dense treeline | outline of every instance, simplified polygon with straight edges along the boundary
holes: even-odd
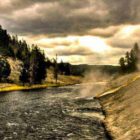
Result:
[[[10,66],[8,62],[5,58],[1,57],[0,58],[0,81],[5,81],[8,77],[10,74],[11,70]]]
[[[29,47],[26,42],[27,41],[22,40],[18,41],[18,37],[16,36],[10,36],[5,29],[4,31],[0,25],[0,55],[7,57],[17,58],[17,59],[21,60],[25,60],[27,56],[28,56],[30,52]]]
[[[54,71],[54,78],[58,78],[58,74],[70,75],[70,64],[68,63],[63,63],[63,60],[62,62],[58,64],[56,60],[56,59],[51,60],[48,58],[46,58],[44,52],[39,49],[38,46],[35,45],[29,46],[25,40],[18,40],[18,37],[16,36],[10,36],[7,32],[6,30],[2,29],[1,25],[0,28],[0,57],[1,55],[0,62],[0,82],[2,78],[3,75],[5,79],[6,78],[10,75],[10,70],[11,72],[10,66],[5,58],[8,57],[12,57],[13,59],[17,59],[21,61],[22,61],[22,68],[20,74],[19,80],[24,84],[28,83],[33,84],[37,84],[42,82],[47,76],[47,69],[50,69],[48,68],[53,67]],[[5,70],[3,73],[3,67]],[[7,65],[6,68],[5,66],[4,68],[5,64]],[[7,74],[5,71],[8,71]]]
[[[122,74],[123,73],[127,73],[134,72],[138,70],[138,63],[140,59],[140,51],[139,47],[137,43],[136,42],[133,48],[132,48],[130,52],[126,52],[125,57],[121,57],[119,61],[120,66]]]
[[[34,46],[31,50],[29,54],[27,56],[26,54],[26,59],[21,60],[23,61],[23,63],[20,77],[20,81],[24,84],[27,83],[34,84],[41,83],[46,77],[46,72],[47,64],[46,66],[45,56],[43,52],[41,52],[41,50],[36,46]]]

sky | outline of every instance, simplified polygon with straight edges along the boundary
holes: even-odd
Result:
[[[14,35],[18,35],[20,39],[26,39],[29,44],[36,44],[42,49],[43,49],[47,57],[53,58],[57,53],[60,62],[61,60],[72,63],[73,64],[108,64],[117,65],[120,57],[124,55],[126,51],[130,50],[133,46],[135,42],[140,43],[140,0],[4,0],[0,0],[0,23],[2,27],[8,30],[8,32]]]

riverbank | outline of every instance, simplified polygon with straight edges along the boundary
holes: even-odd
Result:
[[[140,77],[139,79],[140,74],[138,73],[133,73],[135,74],[126,75],[115,80],[111,83],[112,85],[111,90],[110,92],[106,92],[106,94],[100,94],[98,97],[99,100],[102,106],[104,113],[106,117],[104,122],[107,130],[110,134],[113,139],[120,140],[126,140],[124,139],[133,140],[139,140],[140,138],[140,113],[139,107],[140,105],[140,92],[139,94],[140,88]],[[117,86],[121,86],[121,87],[117,89]],[[116,90],[113,91],[113,86]]]
[[[27,85],[23,86],[19,84],[14,84],[4,83],[0,83],[0,92],[4,92],[19,91],[23,91],[32,90],[43,89],[51,87],[55,87],[66,86],[71,85],[78,84],[82,82],[82,77],[74,76],[61,76],[57,83],[56,84],[54,80],[50,80],[45,82],[42,84],[31,85]]]

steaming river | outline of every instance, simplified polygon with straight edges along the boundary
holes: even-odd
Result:
[[[38,91],[24,92],[1,93],[0,96],[0,140],[107,140],[104,128],[102,124],[102,121],[104,117],[100,108],[98,101],[92,98],[80,98],[81,96],[80,92],[81,92],[81,85],[76,85],[74,86],[70,86],[58,88],[52,88]],[[86,87],[82,86],[83,92],[87,86]]]

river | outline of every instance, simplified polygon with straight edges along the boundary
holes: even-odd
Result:
[[[2,93],[0,95],[0,140],[107,140],[106,134],[103,125],[102,120],[103,122],[104,117],[102,113],[101,107],[97,100],[92,98],[87,97],[81,98],[81,85],[73,85],[75,86],[70,86],[55,88],[51,88],[42,90],[26,92],[16,91],[18,92]],[[85,88],[83,85],[82,87],[84,90]]]

